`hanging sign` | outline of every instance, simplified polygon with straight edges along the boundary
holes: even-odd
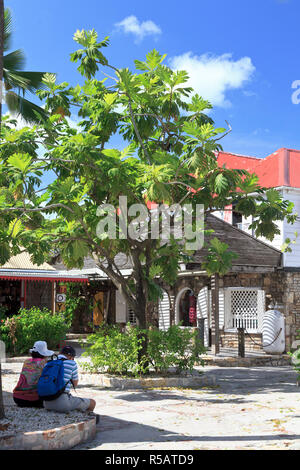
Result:
[[[56,302],[59,303],[65,303],[66,301],[66,294],[64,294],[58,293],[56,296]]]

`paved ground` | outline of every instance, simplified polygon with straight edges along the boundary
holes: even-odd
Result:
[[[232,449],[268,449],[273,450],[282,449],[291,450],[300,449],[300,388],[296,386],[296,374],[290,366],[285,367],[230,368],[220,367],[205,367],[205,374],[216,376],[217,386],[213,388],[194,390],[181,389],[134,391],[101,390],[96,386],[89,383],[88,376],[81,375],[82,382],[78,390],[79,395],[96,399],[98,404],[96,410],[101,416],[96,440],[75,449],[124,450],[138,450],[142,449],[157,450]],[[21,364],[4,364],[4,388],[7,393],[11,391]]]

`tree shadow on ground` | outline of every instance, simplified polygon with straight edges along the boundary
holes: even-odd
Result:
[[[278,393],[292,393],[299,392],[299,388],[297,385],[297,374],[292,367],[286,366],[288,367],[279,367],[235,368],[223,368],[209,369],[205,371],[205,376],[209,378],[213,376],[216,380],[216,384],[218,387],[218,393],[227,394],[248,394],[249,392],[253,394],[260,393],[269,393],[273,392]]]
[[[204,371],[204,375],[208,380],[208,382],[215,383],[215,385],[200,387],[169,387],[164,391],[173,390],[176,392],[181,392],[177,399],[182,401],[185,391],[189,391],[191,395],[205,393],[213,396],[220,395],[241,395],[275,393],[298,393],[300,390],[297,384],[297,374],[292,367],[230,368],[209,368]],[[149,393],[154,391],[153,388],[146,393],[146,390],[128,390],[127,398],[121,392],[118,398],[130,401],[141,401],[144,399],[151,399]],[[161,399],[176,399],[175,394],[171,392],[169,397],[162,393],[164,390],[157,387],[154,392],[161,392]],[[99,387],[95,384],[86,384],[82,383],[79,387],[99,391]],[[116,391],[114,388],[103,388],[103,390]],[[190,398],[195,401],[198,398]],[[203,401],[200,396],[199,401]],[[185,399],[190,399],[186,396]],[[143,392],[145,395],[143,399]]]
[[[148,425],[126,420],[119,419],[105,415],[100,415],[100,422],[97,427],[98,432],[96,437],[93,441],[88,443],[86,447],[93,448],[98,447],[104,444],[134,444],[137,450],[136,444],[139,444],[151,442],[151,444],[169,442],[175,443],[194,442],[212,444],[218,442],[228,443],[237,441],[241,443],[246,442],[257,442],[261,445],[262,441],[291,441],[300,439],[300,435],[292,434],[244,435],[246,436],[236,435],[217,435],[211,436],[203,434],[201,435],[188,435]]]
[[[207,397],[199,398],[194,395],[192,396],[186,394],[183,389],[180,395],[176,394],[175,390],[173,394],[163,390],[147,391],[137,392],[139,391],[132,392],[125,395],[118,395],[114,397],[115,399],[128,401],[129,402],[135,402],[152,401],[152,402],[165,400],[182,402],[191,401],[197,403],[220,403],[221,401],[225,402],[229,404],[240,404],[251,403],[253,400],[245,400],[244,398],[224,399],[207,399]],[[191,395],[194,390],[188,390]],[[204,391],[207,392],[207,390]]]

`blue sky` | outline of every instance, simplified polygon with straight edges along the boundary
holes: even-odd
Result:
[[[106,52],[111,63],[119,67],[132,66],[134,59],[143,59],[146,53],[153,48],[167,55],[167,63],[174,68],[186,68],[190,74],[192,86],[206,99],[210,99],[214,105],[213,118],[218,126],[226,126],[225,119],[231,124],[232,132],[221,141],[225,151],[264,157],[281,147],[300,149],[300,104],[292,104],[292,83],[300,78],[299,0],[186,0],[182,2],[166,0],[152,0],[148,3],[137,0],[106,2],[99,0],[25,0],[6,0],[4,5],[12,9],[14,24],[14,48],[23,48],[26,54],[28,70],[57,72],[59,81],[67,81],[73,85],[81,81],[75,65],[70,62],[69,55],[77,47],[71,38],[77,29],[96,29],[100,37],[110,35],[111,45]]]

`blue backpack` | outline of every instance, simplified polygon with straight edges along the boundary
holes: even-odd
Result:
[[[67,383],[64,383],[64,368],[63,361],[66,359],[56,359],[48,362],[44,367],[41,375],[39,379],[37,387],[39,398],[45,401],[51,401],[57,399],[65,390]]]

